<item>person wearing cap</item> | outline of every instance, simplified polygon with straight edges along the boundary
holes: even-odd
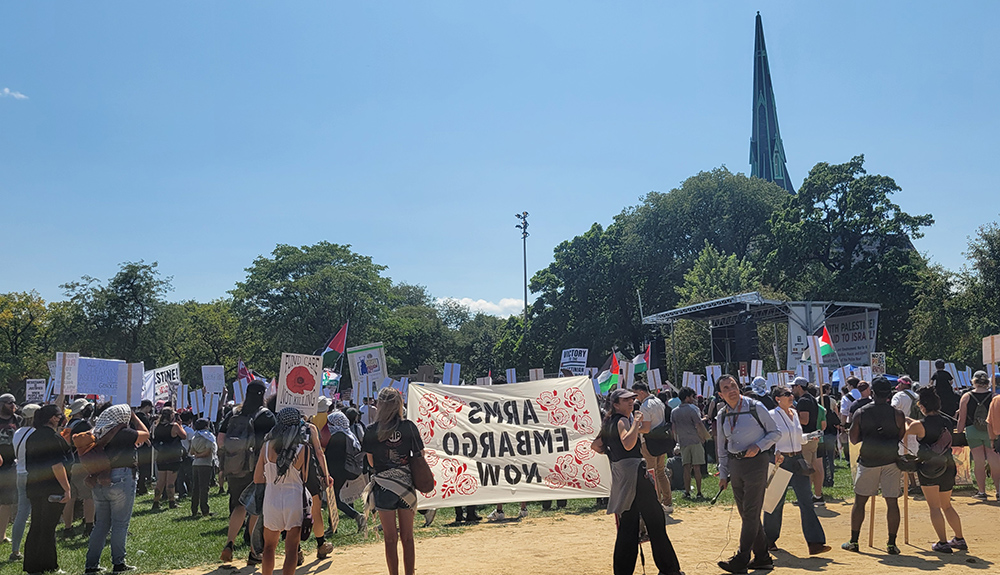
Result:
[[[761,402],[770,411],[776,408],[777,405],[771,395],[768,391],[767,382],[765,378],[758,376],[753,379],[750,388],[750,393],[747,394],[747,397],[751,397]]]
[[[17,494],[18,498],[17,513],[13,523],[11,539],[12,539],[12,551],[9,557],[9,561],[18,561],[24,559],[20,551],[25,528],[31,509],[31,505],[26,493],[27,475],[25,449],[26,440],[35,430],[32,425],[23,425],[14,434],[13,441],[15,449],[17,476]],[[29,404],[22,407],[21,412],[24,421],[31,422],[35,412],[40,406],[36,404]]]
[[[901,549],[895,544],[900,520],[898,499],[902,494],[902,472],[896,464],[898,445],[906,432],[905,414],[889,405],[893,386],[884,376],[878,376],[872,383],[873,401],[853,413],[850,431],[851,444],[862,443],[858,458],[857,472],[854,481],[855,500],[851,514],[851,540],[841,546],[844,550],[858,552],[860,548],[858,542],[862,525],[865,519],[865,507],[869,499],[881,492],[887,504],[887,517],[888,533],[887,550],[889,554],[899,554]]]
[[[666,452],[654,456],[648,449],[645,435],[652,430],[666,423],[665,406],[655,395],[650,394],[647,384],[641,382],[632,385],[632,391],[636,393],[640,406],[640,411],[643,415],[643,422],[640,432],[642,438],[640,449],[647,466],[653,473],[658,496],[665,513],[669,514],[673,512],[672,501],[672,492],[670,486],[670,481],[665,469]],[[668,452],[673,453],[674,443],[672,440],[668,446]]]
[[[0,396],[0,456],[3,460],[0,464],[0,537],[5,537],[6,528],[16,510],[17,501],[17,486],[16,459],[13,438],[16,431],[22,424],[22,418],[16,414],[16,403],[13,394],[5,393]]]
[[[898,378],[895,391],[890,402],[891,406],[899,410],[910,418],[918,420],[922,418],[919,409],[917,395],[912,388],[912,379],[906,374]],[[918,442],[915,435],[908,434],[899,447],[899,455],[905,454],[916,455],[918,448]],[[919,488],[917,484],[916,473],[908,473],[909,483],[910,494],[919,493]]]
[[[87,472],[81,463],[75,446],[72,441],[72,436],[93,429],[90,422],[94,409],[93,404],[84,398],[78,398],[71,403],[70,410],[70,419],[64,431],[64,438],[68,429],[68,440],[71,452],[71,459],[67,464],[72,490],[72,499],[70,504],[66,505],[63,512],[63,537],[73,537],[73,525],[76,500],[81,500],[84,514],[83,523],[85,536],[89,536],[93,529],[95,510],[92,491],[91,487],[86,484]]]
[[[768,476],[769,458],[767,454],[781,435],[771,415],[761,402],[742,395],[738,382],[734,376],[726,374],[718,379],[719,391],[724,403],[716,418],[717,438],[717,452],[720,492],[732,483],[734,499],[741,518],[741,528],[738,551],[729,560],[717,562],[720,568],[731,573],[746,573],[748,569],[773,569],[773,560],[768,551],[761,519],[761,515]]]
[[[986,466],[988,461],[991,470],[1000,470],[1000,457],[993,451],[988,429],[988,413],[993,394],[990,388],[990,379],[986,372],[981,370],[975,372],[972,379],[973,389],[963,394],[960,401],[956,433],[965,433],[975,467],[974,473],[978,490],[973,497],[983,501],[988,499],[986,492]]]
[[[609,410],[602,423],[599,435],[591,445],[593,450],[607,455],[611,462],[612,477],[607,514],[618,514],[617,532],[613,555],[613,574],[618,575],[630,574],[634,572],[640,539],[640,515],[645,523],[654,561],[661,574],[676,574],[681,572],[677,557],[666,531],[664,511],[657,498],[654,484],[647,475],[645,462],[640,451],[639,437],[644,418],[642,412],[633,412],[636,394],[630,390],[616,389],[609,396]]]
[[[810,434],[814,434],[819,429],[818,404],[812,394],[808,392],[809,382],[805,377],[795,377],[792,383],[791,391],[795,399],[795,406],[804,435],[808,438]],[[814,504],[822,505],[824,501],[822,494],[822,472],[821,461],[818,466],[817,458],[819,446],[819,437],[808,439],[802,446],[802,454],[808,465],[814,469],[812,480],[816,495],[811,498]]]

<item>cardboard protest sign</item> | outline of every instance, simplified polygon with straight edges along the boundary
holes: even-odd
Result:
[[[659,391],[663,389],[664,385],[662,379],[661,373],[659,368],[656,368],[647,370],[647,381],[649,386],[651,390]]]
[[[1000,335],[993,335],[982,338],[983,362],[984,365],[990,365],[1000,362]]]
[[[152,384],[153,384],[152,399],[154,403],[161,401],[168,401],[171,393],[171,382],[179,383],[181,381],[179,363],[175,363],[169,365],[151,370],[153,375]]]
[[[930,383],[932,374],[932,368],[933,362],[930,360],[919,360],[919,382],[923,385]]]
[[[432,492],[419,494],[421,509],[540,500],[603,497],[609,495],[611,479],[609,459],[592,451],[590,445],[600,426],[600,411],[590,378],[585,377],[566,377],[485,388],[474,386],[449,386],[413,383],[407,404],[408,419],[416,424],[425,445],[424,455],[438,482]]]
[[[217,393],[222,394],[225,390],[225,370],[224,366],[218,365],[204,365],[201,369],[204,389],[210,393]]]
[[[757,377],[763,377],[763,360],[755,359],[750,362],[750,376],[751,380]]]
[[[78,364],[77,379],[77,394],[114,396],[118,391],[119,375],[119,366],[125,362],[118,360],[101,359],[85,357],[81,357]]]
[[[507,383],[517,383],[516,368],[511,368],[506,370],[506,379]]]
[[[476,385],[479,386],[491,386],[492,384],[492,378],[490,377],[481,377],[476,379]]]
[[[67,352],[57,352],[56,356],[55,377],[55,389],[59,395],[77,395],[77,385],[78,365],[80,358],[79,353]]]
[[[25,403],[41,403],[45,401],[46,379],[27,379],[25,383]]]
[[[204,389],[190,390],[190,397],[191,411],[195,416],[199,416],[203,414],[205,409],[205,402]]]
[[[287,407],[295,407],[307,418],[316,415],[319,392],[321,384],[323,360],[321,356],[298,354],[282,353],[281,364],[277,386],[277,411]]]
[[[576,376],[581,376],[586,375],[586,369],[589,350],[583,348],[563,349],[561,356],[559,370],[567,369]]]
[[[121,362],[117,367],[118,371],[117,376],[117,388],[114,398],[114,403],[126,403],[131,406],[138,407],[143,398],[145,378],[144,363],[127,363]]]
[[[233,381],[234,401],[237,405],[241,404],[245,401],[248,384],[247,380],[242,380]]]
[[[210,422],[215,423],[218,419],[221,396],[218,394],[211,393],[213,394],[207,394],[205,398],[206,403],[205,412],[205,416]]]
[[[870,355],[870,365],[872,369],[873,376],[875,377],[886,374],[886,354],[883,352],[875,352]]]
[[[460,379],[461,365],[459,364],[446,362],[444,365],[442,379],[442,383],[446,385],[460,385]]]
[[[529,370],[529,381],[535,381],[539,380],[544,379],[544,369],[540,368],[533,368]]]
[[[360,405],[363,398],[371,395],[372,383],[380,382],[388,375],[385,356],[384,346],[381,342],[377,342],[349,348],[346,351],[348,364],[350,369],[353,392],[356,403]]]

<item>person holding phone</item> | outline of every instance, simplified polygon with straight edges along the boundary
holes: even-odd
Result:
[[[55,534],[64,506],[71,498],[71,489],[64,463],[69,452],[69,446],[56,431],[63,418],[61,409],[54,404],[41,406],[34,414],[33,425],[36,431],[25,440],[25,450],[27,477],[26,491],[31,504],[31,518],[29,531],[25,543],[23,570],[29,574],[59,571]]]

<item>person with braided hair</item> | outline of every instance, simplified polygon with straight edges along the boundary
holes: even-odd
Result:
[[[303,420],[297,408],[285,407],[278,412],[275,425],[266,437],[258,458],[254,474],[254,484],[266,486],[262,495],[258,494],[262,501],[258,507],[262,512],[264,545],[262,554],[261,571],[264,575],[272,575],[275,563],[275,551],[282,532],[285,531],[285,554],[282,569],[283,575],[294,575],[298,563],[299,549],[303,521],[307,457],[302,435]]]

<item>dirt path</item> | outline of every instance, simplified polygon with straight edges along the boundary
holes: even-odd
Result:
[[[519,522],[476,525],[460,535],[417,539],[417,573],[424,575],[610,575],[615,528],[613,518],[597,513],[549,518],[527,518]],[[859,574],[894,573],[915,573],[945,569],[947,573],[990,571],[1000,562],[1000,538],[997,534],[1000,504],[975,502],[969,495],[958,496],[956,503],[971,551],[942,556],[929,550],[935,538],[924,501],[910,501],[910,545],[903,545],[902,527],[898,541],[903,551],[901,556],[888,556],[884,550],[885,539],[884,502],[878,506],[874,549],[867,547],[867,526],[862,533],[862,553],[856,554],[839,550],[840,544],[848,539],[850,504],[830,503],[819,511],[832,551],[816,557],[808,557],[799,527],[798,509],[786,504],[781,550],[775,554],[778,573],[794,569],[841,574]],[[668,524],[668,533],[678,552],[682,568],[688,574],[720,574],[715,562],[732,554],[738,541],[739,515],[729,507],[676,510]],[[337,550],[328,560],[308,562],[298,570],[298,575],[328,572],[355,575],[377,575],[386,573],[381,542]],[[175,572],[171,575],[227,575],[252,573],[251,568],[235,569],[207,566],[196,569]],[[656,574],[646,543],[647,574]],[[637,563],[636,573],[643,572]]]

